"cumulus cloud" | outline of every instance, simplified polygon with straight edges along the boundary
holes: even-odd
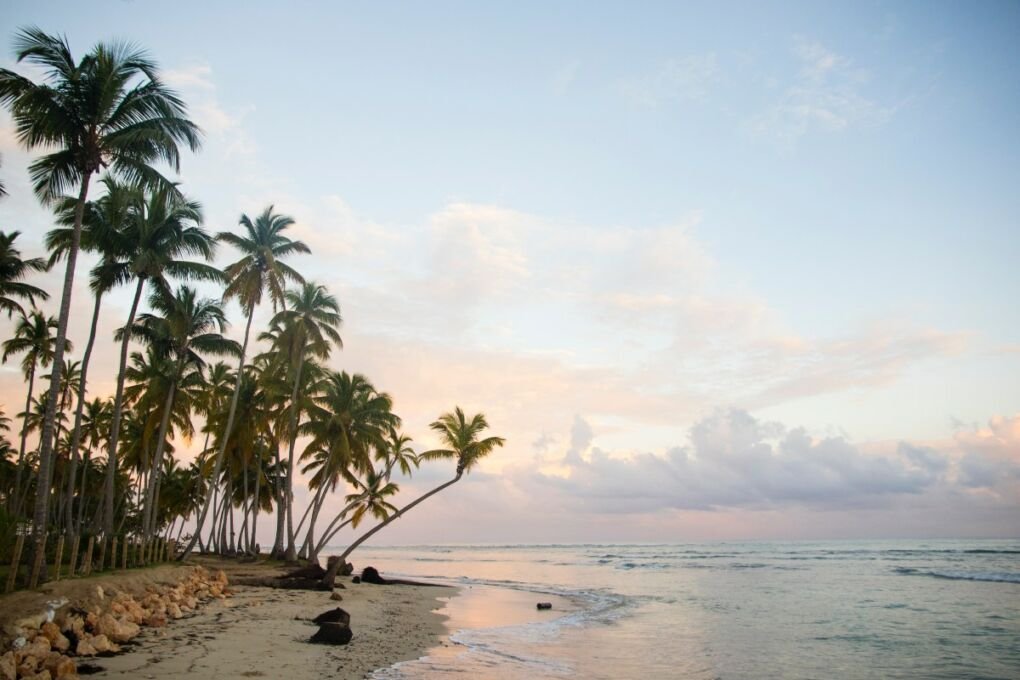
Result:
[[[1020,479],[1020,465],[993,452],[969,452],[961,458],[951,445],[941,449],[901,441],[892,452],[876,453],[843,437],[811,437],[805,429],[761,420],[740,409],[722,409],[697,422],[689,431],[688,442],[659,454],[644,452],[610,452],[595,446],[587,457],[576,456],[576,436],[564,458],[566,474],[551,474],[518,468],[514,478],[517,485],[541,487],[543,498],[552,494],[567,507],[591,513],[650,513],[664,510],[717,511],[740,509],[761,511],[792,508],[869,510],[888,507],[907,498],[919,499],[926,494],[946,494],[982,487],[988,490]],[[999,503],[1016,508],[1020,501],[1015,492],[1000,494]],[[1016,447],[1019,437],[1006,446]],[[578,430],[579,417],[571,428]],[[579,443],[591,444],[586,436]]]

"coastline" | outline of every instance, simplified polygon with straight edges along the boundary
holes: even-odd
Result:
[[[232,597],[214,602],[189,619],[176,621],[166,627],[147,631],[135,648],[121,655],[98,660],[104,671],[93,677],[114,679],[199,677],[232,678],[262,677],[295,680],[330,678],[341,680],[356,680],[394,663],[415,659],[441,643],[446,631],[437,598],[455,596],[457,589],[446,586],[378,586],[352,583],[343,578],[342,601],[333,601],[329,592],[275,589],[261,586],[231,586]],[[318,629],[310,620],[321,613],[339,605],[351,615],[352,641],[342,646],[310,644],[307,639]],[[237,565],[232,576],[243,570]]]
[[[355,680],[396,663],[415,659],[442,644],[447,633],[438,598],[452,598],[459,589],[446,585],[392,586],[353,584],[346,578],[337,580],[341,601],[331,600],[331,592],[276,589],[262,586],[228,585],[229,597],[210,600],[191,614],[158,627],[147,627],[115,656],[75,658],[76,662],[103,669],[92,674],[95,678],[284,678],[294,680],[329,678]],[[100,585],[109,596],[117,592],[141,592],[157,584],[172,584],[191,571],[194,566],[167,566],[130,573],[49,584],[39,591],[15,594],[16,600],[4,599],[7,618],[24,620],[43,615],[42,603],[60,596],[82,604]],[[352,641],[342,646],[312,644],[307,641],[318,628],[310,619],[339,605],[351,615]],[[241,564],[224,560],[200,558],[188,563],[225,571],[230,582],[242,576],[264,576],[282,570],[267,564]]]

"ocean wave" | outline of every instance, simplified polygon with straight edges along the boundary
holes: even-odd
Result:
[[[1012,572],[986,572],[946,570],[931,570],[906,567],[896,567],[892,571],[905,575],[916,575],[955,580],[961,580],[1014,583],[1020,583],[1020,573]]]

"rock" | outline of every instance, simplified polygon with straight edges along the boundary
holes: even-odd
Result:
[[[341,601],[343,600],[343,596],[338,592],[334,591],[330,594],[330,599],[334,601]]]
[[[50,641],[51,648],[61,652],[65,652],[70,648],[71,644],[67,637],[62,633],[60,629],[55,623],[47,622],[40,629],[40,633]]]
[[[52,680],[52,676],[49,671],[44,669],[35,674],[27,675],[22,676],[23,680]]]
[[[339,645],[345,645],[352,639],[353,635],[349,625],[342,623],[331,623],[321,623],[319,630],[310,638],[310,642],[315,643]]]
[[[354,584],[360,584],[362,579],[358,576],[353,576],[351,582]]]
[[[166,625],[167,619],[165,615],[156,613],[151,615],[144,620],[144,625],[155,628],[160,628]]]
[[[542,610],[547,610],[552,609],[552,603],[548,602],[541,602],[537,603],[537,609]]]
[[[99,652],[91,643],[90,639],[80,639],[76,646],[75,653],[79,656],[94,656]]]
[[[167,608],[168,615],[175,619],[179,619],[183,617],[183,613],[180,607],[177,603],[171,603]]]
[[[22,659],[28,656],[39,658],[44,658],[51,650],[50,642],[44,635],[38,635],[32,641],[21,648],[18,652]]]
[[[120,647],[116,644],[110,641],[106,635],[96,635],[88,640],[95,649],[97,653],[102,654],[115,653],[120,651]]]
[[[63,679],[72,677],[77,675],[77,670],[76,665],[73,660],[68,657],[61,654],[53,653],[43,662],[44,668],[50,673],[53,678]]]
[[[139,625],[128,619],[115,619],[111,614],[105,614],[100,616],[95,627],[96,634],[104,635],[114,642],[126,642],[137,636],[140,631]]]
[[[17,674],[17,667],[15,653],[11,651],[0,657],[0,680],[16,680]]]
[[[324,612],[313,619],[313,622],[317,624],[332,623],[342,623],[348,627],[350,623],[350,614],[343,609],[338,607],[337,608]]]
[[[386,581],[374,567],[368,566],[363,569],[361,576],[361,582],[380,585],[385,585]]]

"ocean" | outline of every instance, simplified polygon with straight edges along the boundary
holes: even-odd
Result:
[[[923,541],[702,543],[661,545],[538,545],[367,547],[352,555],[356,568],[373,565],[385,574],[460,585],[463,595],[449,599],[442,611],[449,616],[450,643],[418,659],[375,672],[376,679],[445,678],[999,678],[1020,679],[1020,540],[929,540]],[[555,602],[552,611],[538,612],[534,604],[545,599]]]

